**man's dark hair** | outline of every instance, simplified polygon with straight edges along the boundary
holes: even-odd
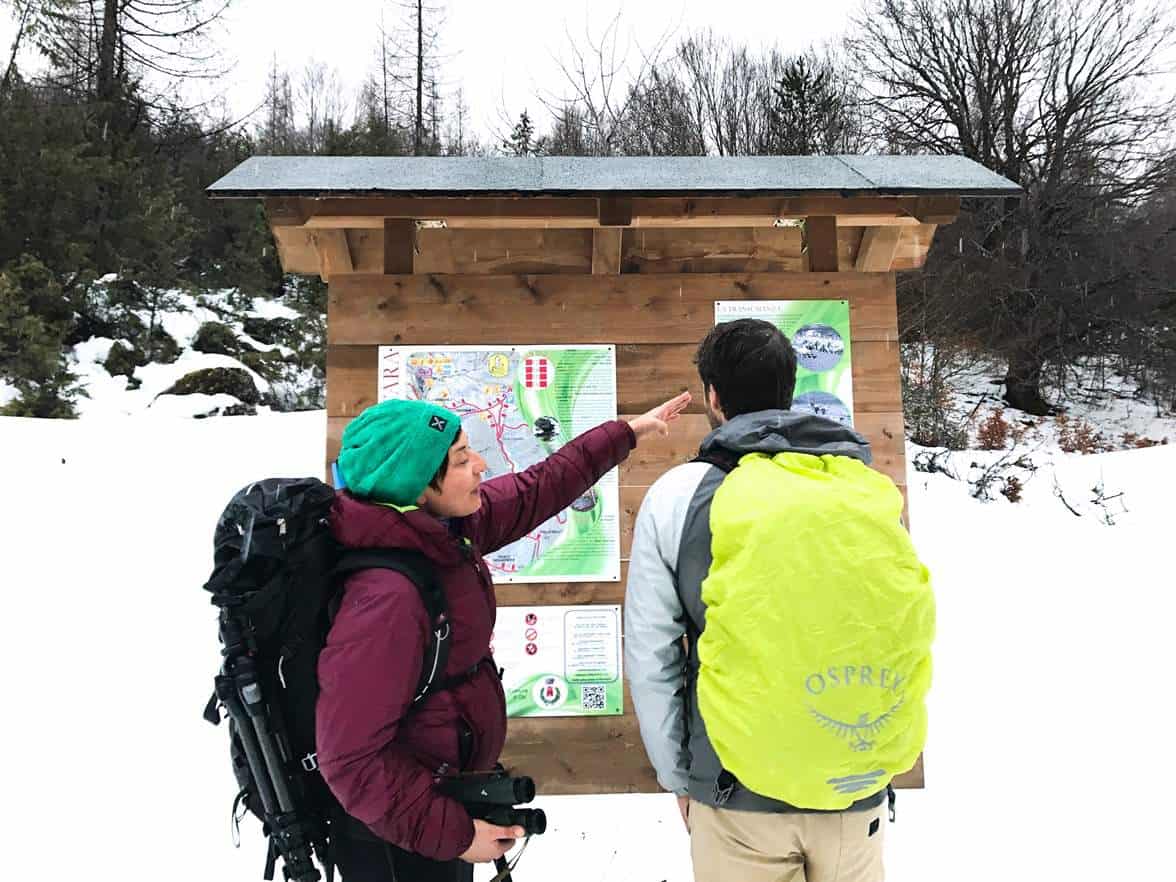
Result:
[[[713,387],[716,391],[725,417],[729,419],[742,414],[771,409],[787,409],[791,407],[795,383],[797,362],[795,352],[788,339],[774,324],[758,319],[741,319],[716,325],[707,335],[699,346],[695,359],[704,388]]]

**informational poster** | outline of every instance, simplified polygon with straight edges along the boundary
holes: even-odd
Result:
[[[525,469],[543,460],[577,435],[617,416],[615,346],[515,347],[463,346],[379,347],[379,397],[425,400],[441,405],[458,414],[471,445],[487,462],[484,480]],[[495,582],[620,581],[620,563],[618,474],[616,468],[566,508],[512,544],[485,556]]]
[[[849,305],[845,300],[783,300],[779,301],[715,301],[715,324],[739,319],[754,318],[772,322],[789,338],[797,355],[797,372],[793,409],[813,413],[851,426],[853,421],[853,405]]]
[[[576,606],[499,607],[491,645],[496,664],[502,669],[508,716],[517,717],[621,715],[623,711],[621,628],[621,607],[617,605],[584,605]]]

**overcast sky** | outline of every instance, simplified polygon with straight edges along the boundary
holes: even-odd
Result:
[[[590,36],[597,40],[620,11],[618,50],[628,49],[635,63],[668,35],[670,41],[705,28],[755,48],[776,45],[790,53],[842,35],[861,0],[573,0],[432,0],[431,5],[445,9],[442,45],[449,59],[445,85],[450,94],[461,86],[483,141],[500,128],[503,109],[512,119],[527,107],[534,118],[544,118],[537,94],[567,91],[556,59],[569,60],[569,36],[585,47]],[[398,0],[234,0],[216,35],[226,60],[235,64],[233,72],[215,90],[225,95],[237,115],[247,113],[262,102],[267,72],[275,55],[279,65],[295,73],[315,58],[336,69],[350,96],[354,94],[374,60],[382,8],[387,25],[406,13]],[[0,27],[5,63],[14,29],[7,19]],[[23,64],[34,64],[36,59],[25,57]]]
[[[864,0],[426,0],[426,5],[444,10],[440,44],[446,59],[441,88],[450,109],[457,87],[462,87],[476,135],[488,146],[525,107],[543,130],[548,119],[538,96],[569,93],[558,62],[570,62],[572,41],[585,48],[602,37],[619,13],[618,54],[635,65],[661,43],[669,47],[686,35],[707,29],[755,50],[776,46],[786,53],[797,53],[841,38]],[[228,11],[210,34],[232,72],[201,90],[199,98],[221,95],[235,117],[242,117],[262,104],[267,74],[274,59],[296,79],[309,60],[319,60],[335,71],[352,106],[362,80],[374,67],[382,9],[387,28],[407,18],[407,8],[416,0],[232,0]],[[6,63],[15,29],[10,4],[0,3],[0,63]],[[1149,83],[1148,90],[1176,91],[1176,57],[1155,65],[1168,74]],[[20,61],[23,70],[35,69],[41,62],[32,52],[24,52]],[[211,9],[221,0],[205,0]]]
[[[498,126],[503,107],[514,118],[527,106],[534,116],[541,112],[536,94],[563,91],[563,78],[556,59],[570,59],[569,36],[586,46],[589,35],[597,41],[620,12],[618,49],[628,48],[634,63],[657,46],[660,38],[707,28],[753,46],[777,44],[790,52],[841,35],[861,0],[643,0],[433,0],[433,6],[444,8],[443,48],[451,58],[450,90],[461,86],[482,132]],[[333,3],[280,0],[234,0],[227,49],[237,61],[235,94],[259,97],[270,60],[275,52],[281,64],[295,69],[312,56],[337,69],[346,84],[357,86],[373,63],[381,9],[387,22],[404,13],[398,0],[337,0]]]

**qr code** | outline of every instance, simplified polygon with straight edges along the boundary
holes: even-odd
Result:
[[[606,689],[604,685],[584,685],[581,690],[581,707],[586,710],[603,711],[606,707]]]

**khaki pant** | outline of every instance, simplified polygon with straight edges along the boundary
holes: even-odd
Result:
[[[881,882],[884,877],[882,858],[884,831],[887,822],[885,804],[867,811],[832,813],[764,813],[716,809],[692,800],[688,811],[695,882]]]

